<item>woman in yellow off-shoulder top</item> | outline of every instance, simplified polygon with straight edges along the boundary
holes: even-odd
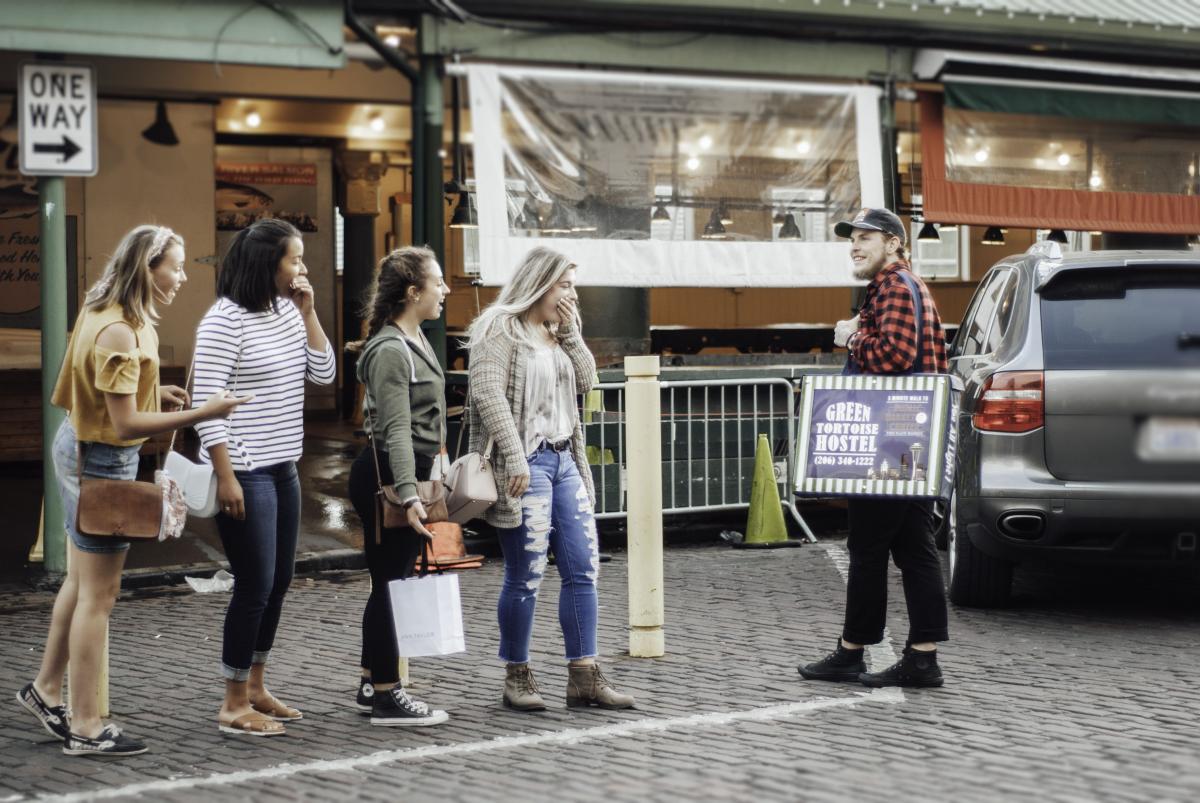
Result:
[[[97,701],[102,647],[109,617],[119,589],[128,543],[117,539],[86,536],[75,529],[80,476],[133,481],[137,472],[139,447],[148,437],[213,418],[227,417],[241,400],[220,393],[199,409],[191,409],[185,389],[160,385],[156,305],[169,306],[185,280],[183,240],[168,228],[146,225],[135,228],[124,237],[97,284],[90,289],[71,336],[52,401],[68,413],[56,436],[53,455],[70,549],[68,573],[55,602],[40,673],[17,693],[18,701],[35,716],[49,733],[63,740],[64,754],[122,756],[145,752],[145,745],[121,732],[117,725],[101,723]],[[63,674],[68,671],[73,704],[69,720],[62,693]]]

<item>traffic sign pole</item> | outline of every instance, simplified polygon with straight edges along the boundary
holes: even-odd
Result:
[[[66,573],[66,551],[63,508],[57,487],[53,457],[53,443],[59,426],[64,417],[63,411],[52,405],[50,400],[66,350],[67,316],[67,282],[64,178],[44,175],[38,179],[41,265],[40,271],[42,390],[42,439],[44,495],[43,542],[44,565],[48,572]]]

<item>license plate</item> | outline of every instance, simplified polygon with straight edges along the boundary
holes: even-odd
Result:
[[[1138,454],[1143,460],[1161,462],[1187,462],[1200,460],[1200,419],[1179,417],[1152,417],[1145,422],[1139,435]]]

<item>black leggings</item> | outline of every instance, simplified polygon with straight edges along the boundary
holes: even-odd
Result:
[[[387,583],[411,576],[424,538],[408,527],[382,529],[380,543],[376,543],[377,492],[378,486],[375,464],[368,445],[352,465],[349,484],[350,498],[363,524],[364,551],[372,580],[372,588],[363,613],[361,667],[370,671],[373,683],[395,683],[399,680],[397,651]],[[415,457],[418,480],[428,480],[433,463],[433,457],[417,453]],[[380,450],[378,454],[381,478],[384,486],[394,483],[387,452]]]

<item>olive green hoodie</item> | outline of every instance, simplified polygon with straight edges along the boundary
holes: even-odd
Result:
[[[415,453],[436,457],[443,445],[445,428],[444,375],[431,346],[422,332],[420,345],[411,342],[394,324],[387,324],[366,343],[357,364],[357,378],[365,385],[364,408],[364,423],[367,433],[373,437],[378,433],[378,448],[386,449],[396,492],[402,500],[417,496],[416,483]]]

